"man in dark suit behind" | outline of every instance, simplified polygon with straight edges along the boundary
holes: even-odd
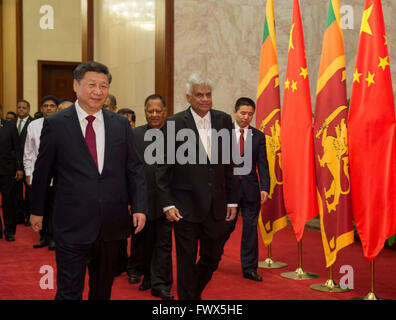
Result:
[[[158,165],[157,173],[157,183],[162,206],[168,220],[175,221],[174,226],[177,260],[177,290],[179,299],[186,300],[196,300],[201,299],[201,294],[217,268],[221,257],[223,241],[227,222],[235,219],[238,196],[238,182],[237,177],[233,175],[233,166],[230,156],[228,163],[224,161],[231,153],[230,144],[219,139],[217,149],[215,145],[213,130],[217,131],[224,129],[230,137],[232,129],[231,117],[223,112],[212,109],[212,83],[197,74],[192,74],[187,83],[187,100],[191,106],[187,110],[180,112],[169,118],[164,131],[169,133],[174,130],[182,136],[186,134],[190,137],[183,140],[172,138],[168,133],[167,140],[167,151],[164,165]],[[183,149],[188,144],[188,156],[192,159],[186,163],[181,158],[186,152],[176,152],[179,148]],[[198,244],[199,244],[199,259],[197,262]]]
[[[32,188],[31,224],[35,231],[41,230],[46,197],[46,191],[52,177],[54,182],[55,196],[53,222],[53,234],[56,245],[57,279],[57,287],[56,300],[72,300],[81,299],[84,287],[85,270],[88,265],[89,279],[89,299],[110,300],[113,280],[116,271],[121,240],[126,238],[130,235],[128,204],[133,208],[133,222],[138,233],[144,226],[146,206],[145,181],[142,162],[137,153],[132,132],[127,119],[102,108],[108,94],[111,77],[107,67],[99,63],[91,61],[80,64],[74,71],[73,87],[78,99],[73,106],[45,118],[41,135],[39,153],[35,166]]]
[[[251,169],[248,174],[239,176],[240,180],[240,194],[237,208],[241,210],[243,220],[243,224],[240,256],[241,254],[242,273],[245,278],[256,281],[262,281],[262,277],[257,273],[258,261],[258,238],[257,229],[258,217],[261,205],[267,201],[270,183],[266,150],[266,144],[265,135],[257,129],[250,126],[252,120],[255,112],[255,102],[249,98],[244,97],[237,99],[233,113],[235,118],[234,129],[236,142],[238,143],[240,155],[246,158],[251,157]],[[227,239],[235,227],[237,218],[230,224],[230,231]]]
[[[15,125],[17,129],[20,140],[22,151],[22,157],[23,155],[27,132],[27,128],[30,123],[34,118],[30,116],[30,105],[29,101],[21,99],[17,103],[16,112],[17,118],[10,121]],[[23,223],[29,226],[29,203],[30,187],[25,183],[25,174],[23,179],[16,183],[16,187],[17,215],[17,223]],[[25,197],[23,190],[25,185]]]
[[[16,223],[16,209],[15,186],[17,181],[23,179],[23,173],[22,152],[19,137],[15,125],[0,118],[0,192],[2,196],[2,206],[4,222],[4,234],[7,241],[15,241]],[[0,220],[0,238],[2,238],[2,228],[1,217]]]
[[[131,253],[128,265],[128,274],[129,278],[136,277],[140,278],[139,271],[143,271],[144,278],[138,290],[146,290],[151,288],[152,295],[165,300],[169,300],[175,298],[170,292],[173,279],[172,274],[172,229],[173,223],[166,219],[158,200],[158,191],[156,187],[155,172],[157,167],[154,161],[151,162],[148,154],[146,159],[145,153],[152,140],[144,135],[161,130],[164,125],[167,115],[167,111],[165,101],[161,95],[154,94],[147,97],[145,101],[145,113],[147,124],[138,127],[133,130],[135,136],[137,148],[141,157],[145,159],[145,172],[147,184],[148,202],[148,207],[147,222],[143,231],[137,235],[132,235],[131,240]],[[147,159],[151,164],[146,163]]]

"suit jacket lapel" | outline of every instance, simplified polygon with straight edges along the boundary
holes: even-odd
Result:
[[[107,109],[102,109],[103,117],[104,121],[105,135],[105,139],[104,158],[103,169],[101,175],[103,175],[104,174],[106,169],[106,165],[109,161],[111,152],[111,148],[113,144],[113,140],[114,136],[110,132],[115,132],[114,127],[114,121],[115,113],[111,111],[105,110]]]
[[[185,112],[184,117],[187,125],[186,127],[193,129],[195,133],[199,138],[199,133],[197,127],[190,109],[192,108],[190,106]]]
[[[221,119],[220,117],[216,117],[214,116],[212,111],[210,111],[211,124],[211,128],[216,130],[218,131],[222,129],[221,123]]]

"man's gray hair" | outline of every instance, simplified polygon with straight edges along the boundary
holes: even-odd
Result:
[[[188,95],[192,95],[192,93],[194,86],[199,85],[204,86],[208,86],[212,88],[212,82],[210,79],[206,78],[204,78],[201,74],[197,73],[192,73],[189,77],[186,84],[186,92]]]

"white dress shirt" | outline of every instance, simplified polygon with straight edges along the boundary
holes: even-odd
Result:
[[[210,160],[211,156],[210,152],[211,140],[211,121],[210,112],[209,112],[203,117],[199,116],[191,107],[191,112],[197,128],[200,136],[201,141],[204,146]],[[205,123],[205,126],[203,126],[203,123]]]
[[[30,176],[30,184],[32,183],[33,177],[33,173],[35,164],[38,154],[40,142],[40,138],[44,120],[44,118],[40,118],[31,122],[27,128],[27,132],[26,139],[24,147],[24,151],[23,162],[25,173],[26,176]]]
[[[21,131],[22,131],[27,121],[29,116],[26,116],[26,117],[22,119],[18,117],[17,118],[16,124],[17,130],[20,124]],[[18,132],[19,134],[21,133],[19,132]]]
[[[95,119],[93,122],[93,128],[95,133],[96,139],[97,158],[98,162],[98,167],[99,173],[102,173],[104,162],[105,138],[105,133],[104,120],[102,110],[94,114]],[[78,118],[84,138],[85,138],[86,128],[88,124],[88,121],[85,117],[89,116],[79,105],[77,100],[75,104],[76,109]]]

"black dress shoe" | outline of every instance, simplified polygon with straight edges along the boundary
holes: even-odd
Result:
[[[254,281],[262,281],[262,277],[255,271],[251,271],[253,272],[248,272],[243,274],[243,277]]]
[[[128,281],[130,284],[134,284],[139,283],[141,278],[140,276],[135,274],[130,274],[132,275],[128,275]]]
[[[55,250],[55,243],[52,239],[50,242],[49,240],[48,246],[48,250],[52,250],[51,251]]]
[[[144,291],[150,289],[151,287],[151,282],[149,281],[145,281],[145,279],[143,279],[142,283],[139,287],[140,292],[141,291]]]
[[[41,248],[47,245],[48,245],[48,243],[46,239],[40,239],[40,241],[36,244],[33,245],[33,248]]]
[[[158,297],[164,300],[173,300],[174,298],[173,294],[165,290],[151,289],[151,295],[157,297]]]
[[[5,240],[10,242],[15,241],[15,239],[14,235],[5,235]]]

